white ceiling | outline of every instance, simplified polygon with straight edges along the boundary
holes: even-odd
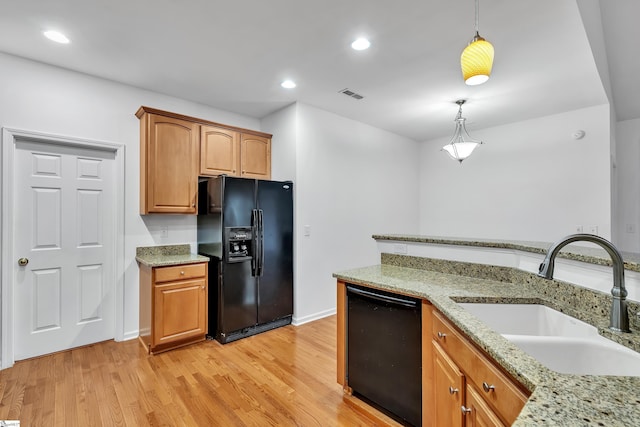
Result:
[[[495,45],[496,57],[491,78],[484,86],[468,87],[462,81],[459,65],[459,55],[474,33],[474,0],[268,0],[192,0],[188,2],[176,0],[30,0],[16,1],[2,0],[0,19],[0,51],[259,118],[297,101],[312,105],[420,141],[451,134],[457,107],[453,102],[461,97],[469,99],[463,110],[471,130],[607,103],[577,4],[596,0],[480,0],[480,34]],[[640,117],[640,105],[632,96],[639,93],[640,57],[637,53],[640,28],[634,21],[640,14],[640,0],[601,0],[602,21],[613,96],[619,120]],[[58,45],[42,37],[42,30],[59,29],[73,41],[68,45]],[[370,50],[359,52],[350,49],[351,41],[362,34],[372,41]],[[360,102],[337,92],[345,87],[365,96]],[[298,87],[290,91],[278,85],[285,77],[297,81]]]

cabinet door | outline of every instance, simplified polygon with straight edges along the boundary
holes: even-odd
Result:
[[[481,396],[471,384],[467,384],[466,391],[466,403],[465,407],[468,411],[465,415],[466,427],[505,427],[505,425],[491,409]]]
[[[156,115],[148,114],[147,133],[141,153],[141,161],[147,163],[142,165],[142,171],[146,171],[146,176],[141,178],[141,195],[147,195],[142,204],[142,213],[173,213],[196,214],[196,208],[198,144],[198,125],[187,121]]]
[[[175,341],[201,336],[206,333],[206,278],[167,283],[154,286],[154,319],[153,342],[155,346]]]
[[[271,139],[265,137],[247,134],[241,134],[241,142],[240,157],[241,161],[240,176],[248,178],[267,179],[268,181],[271,177]]]
[[[462,427],[464,418],[461,408],[463,403],[464,385],[464,377],[462,373],[452,360],[451,360],[435,341],[433,342],[434,370],[434,384],[435,404],[433,418],[434,416],[434,426],[439,426]]]
[[[209,126],[201,126],[200,149],[200,174],[215,176],[225,174],[232,176],[238,176],[237,170],[239,169],[240,147],[239,134],[235,131]]]

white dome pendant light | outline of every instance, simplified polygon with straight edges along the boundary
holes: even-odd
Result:
[[[472,154],[472,153],[477,146],[484,143],[470,137],[466,129],[465,124],[466,119],[462,115],[462,105],[467,101],[463,99],[455,101],[460,108],[454,120],[456,124],[454,133],[448,144],[442,147],[442,150],[446,151],[453,159],[459,161],[460,163]]]
[[[478,85],[487,81],[491,73],[494,57],[494,48],[490,43],[480,36],[478,31],[479,25],[479,0],[475,1],[475,35],[468,46],[464,49],[461,55],[461,67],[464,81],[468,85]]]

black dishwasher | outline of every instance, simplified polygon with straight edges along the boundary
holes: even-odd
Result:
[[[352,388],[354,395],[366,401],[406,425],[421,426],[421,377],[421,304],[419,299],[349,284],[347,290],[347,384]]]

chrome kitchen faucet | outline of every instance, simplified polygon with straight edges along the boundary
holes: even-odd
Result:
[[[570,243],[578,241],[585,241],[597,244],[603,248],[611,256],[613,267],[613,287],[611,291],[613,298],[610,313],[610,322],[609,329],[620,332],[630,332],[627,305],[626,300],[627,292],[625,287],[624,274],[624,264],[623,259],[620,253],[612,243],[607,240],[596,235],[588,234],[574,234],[566,237],[557,242],[550,247],[544,260],[540,265],[538,276],[551,280],[553,278],[554,266],[554,262],[557,255],[564,246]]]

